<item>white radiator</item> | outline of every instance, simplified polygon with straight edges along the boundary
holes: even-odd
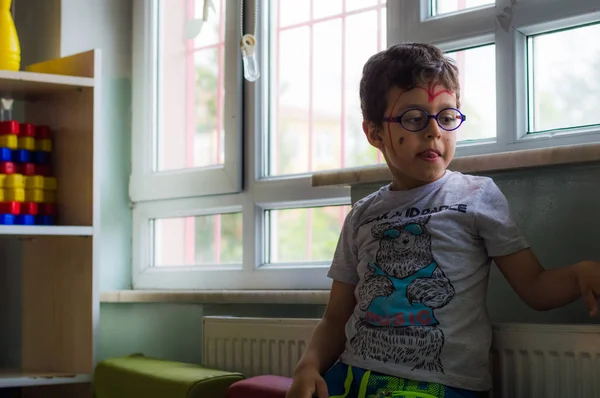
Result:
[[[287,376],[291,375],[304,350],[319,319],[244,318],[238,317],[204,317],[203,324],[203,347],[202,360],[204,366],[240,372],[247,377],[265,374]]]
[[[495,324],[492,353],[492,371],[494,379],[493,398],[600,398],[600,326],[565,325],[505,324]],[[318,319],[243,318],[239,317],[210,317],[203,319],[203,366],[241,372],[247,377],[264,374],[290,376],[309,340]]]

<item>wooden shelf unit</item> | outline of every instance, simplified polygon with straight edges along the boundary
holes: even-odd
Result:
[[[57,226],[0,226],[0,294],[3,304],[0,308],[0,318],[3,326],[0,330],[0,389],[17,388],[20,397],[72,397],[91,396],[91,383],[95,362],[95,348],[99,314],[98,271],[98,256],[99,184],[96,176],[97,162],[95,155],[98,147],[100,93],[96,88],[99,82],[99,51],[95,50],[33,65],[25,71],[0,71],[0,97],[12,97],[23,112],[22,122],[49,125],[52,131],[52,151],[51,158],[53,174],[57,179]]]

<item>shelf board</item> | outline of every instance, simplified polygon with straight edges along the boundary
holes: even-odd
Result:
[[[35,226],[13,225],[0,225],[0,235],[39,235],[66,236],[93,236],[93,227],[89,226]]]
[[[16,99],[24,98],[28,96],[46,94],[69,90],[74,90],[86,87],[94,87],[94,79],[92,78],[71,76],[33,72],[0,70],[0,96],[9,96]]]
[[[0,388],[36,386],[63,384],[69,384],[88,383],[92,381],[92,374],[86,374],[65,373],[57,372],[32,372],[22,371],[0,370]]]

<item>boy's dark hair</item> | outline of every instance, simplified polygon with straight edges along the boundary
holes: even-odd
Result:
[[[388,105],[387,96],[390,88],[397,87],[403,90],[411,90],[419,84],[426,84],[435,79],[447,89],[455,93],[458,108],[460,105],[460,94],[459,71],[453,60],[445,55],[440,49],[432,45],[420,43],[401,43],[393,46],[370,57],[363,69],[363,74],[360,83],[360,94],[361,108],[364,120],[373,123],[378,126],[382,123]]]

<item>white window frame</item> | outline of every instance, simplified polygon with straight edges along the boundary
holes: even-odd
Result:
[[[224,164],[201,168],[194,168],[153,172],[154,144],[154,137],[157,131],[157,121],[161,116],[157,114],[155,104],[160,104],[160,100],[153,89],[157,78],[162,78],[155,67],[157,58],[155,37],[156,23],[160,17],[158,10],[158,2],[153,0],[134,0],[133,29],[133,68],[134,72],[132,82],[132,169],[129,192],[133,202],[233,193],[242,191],[242,136],[241,131],[243,111],[241,98],[242,88],[242,77],[241,56],[237,46],[239,39],[239,1],[231,1],[226,9],[225,48],[225,75],[226,87],[224,101]]]
[[[142,183],[134,180],[148,178],[146,183],[150,187],[153,175],[132,173],[131,179],[133,210],[133,274],[133,289],[200,289],[204,290],[239,289],[328,289],[332,283],[326,275],[330,262],[312,262],[305,265],[280,263],[272,264],[264,263],[264,210],[350,204],[350,190],[346,188],[313,188],[310,174],[266,178],[262,176],[263,164],[263,154],[266,149],[262,133],[268,126],[268,105],[263,101],[269,89],[263,85],[265,77],[261,78],[256,84],[243,81],[243,86],[234,94],[239,98],[244,97],[243,122],[235,125],[245,142],[244,155],[236,159],[244,159],[244,190],[238,192],[232,191],[210,196],[205,192],[184,195],[179,193],[166,199],[163,193],[148,188],[143,195],[134,195],[134,187]],[[243,215],[243,264],[231,265],[164,267],[152,267],[150,263],[151,241],[150,223],[151,219],[216,214],[241,210]],[[150,128],[146,120],[152,118],[150,102],[142,91],[152,84],[147,67],[151,54],[152,44],[148,38],[153,36],[148,21],[152,20],[150,0],[134,0],[134,56],[133,71],[134,81],[138,80],[134,88],[134,119],[133,144],[148,141]],[[229,9],[226,31],[230,34],[226,39],[232,48],[239,54],[238,40],[240,36],[239,1],[227,1]],[[169,180],[178,178],[177,184],[189,185],[197,184],[197,177],[190,173],[182,173],[179,177],[172,173],[163,173],[164,184],[176,185]],[[266,28],[259,13],[258,20],[259,30],[257,34],[261,73],[265,76],[266,56],[260,45],[261,37],[265,37]],[[244,17],[251,27],[254,16],[254,0],[245,0]],[[132,148],[134,169],[147,160]],[[242,76],[240,56],[237,68],[238,76]],[[228,135],[232,137],[231,130],[227,130]]]
[[[600,21],[600,15],[597,0],[496,0],[495,4],[469,9],[462,12],[446,14],[430,17],[430,0],[410,0],[388,2],[388,43],[416,41],[434,44],[449,52],[494,43],[496,56],[496,90],[497,138],[457,144],[456,157],[458,157],[588,143],[600,141],[600,126],[563,129],[528,134],[527,122],[528,118],[527,63],[526,45],[528,36]],[[393,16],[405,15],[404,23],[393,23]],[[498,115],[515,115],[502,118]]]
[[[259,13],[258,48],[262,76],[256,84],[241,81],[242,72],[237,43],[239,39],[239,1],[229,3],[227,35],[229,60],[238,53],[238,64],[228,62],[228,82],[240,83],[235,93],[228,85],[228,95],[237,97],[240,102],[228,110],[240,107],[243,92],[243,113],[232,114],[236,122],[228,127],[227,136],[241,139],[230,144],[230,150],[243,152],[244,165],[228,166],[219,171],[198,170],[152,174],[149,164],[151,126],[149,122],[154,115],[147,91],[152,77],[147,67],[153,56],[148,23],[152,18],[148,6],[153,0],[134,0],[133,128],[131,192],[133,213],[133,289],[328,289],[331,282],[326,276],[328,263],[313,263],[302,266],[287,264],[265,264],[264,210],[329,205],[346,205],[350,203],[349,188],[312,188],[310,174],[267,178],[262,176],[264,152],[266,148],[263,133],[268,127],[268,105],[265,101],[265,54],[260,44],[265,42],[266,27]],[[594,128],[527,134],[526,40],[529,35],[600,20],[595,0],[497,0],[495,5],[429,18],[428,0],[387,1],[387,40],[389,44],[407,41],[430,42],[449,52],[492,43],[496,44],[497,114],[515,116],[497,119],[497,138],[459,145],[456,156],[462,156],[583,143],[600,140],[600,129]],[[215,214],[241,210],[243,217],[243,264],[194,267],[150,267],[149,256],[152,244],[149,223],[153,218]],[[204,189],[193,189],[199,180],[215,182],[214,190],[211,195]],[[254,0],[245,2],[245,17],[252,26]],[[512,13],[507,30],[498,22],[509,9]],[[242,132],[244,137],[244,149],[241,142]]]

